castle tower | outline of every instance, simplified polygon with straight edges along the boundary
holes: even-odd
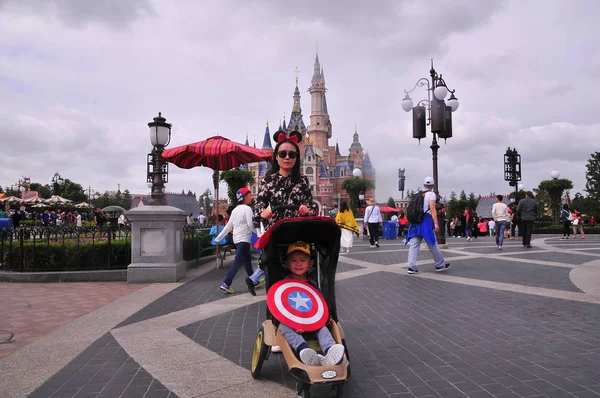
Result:
[[[293,98],[293,106],[289,121],[287,125],[287,132],[295,130],[299,131],[304,137],[307,130],[305,123],[304,124],[300,100],[301,99],[300,92],[298,86],[298,78],[296,75],[296,81]]]
[[[319,58],[317,53],[315,58],[314,69],[311,85],[308,91],[311,95],[311,107],[310,124],[308,127],[308,133],[315,149],[316,154],[326,159],[329,151],[328,139],[332,137],[332,127],[327,109],[326,96],[326,90],[323,70],[320,65]]]
[[[363,169],[364,151],[361,144],[359,140],[359,136],[357,132],[357,128],[355,124],[355,131],[353,137],[353,141],[349,149],[349,156],[350,160],[353,164],[353,167],[356,168]]]

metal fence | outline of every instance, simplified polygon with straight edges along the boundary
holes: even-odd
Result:
[[[23,272],[96,270],[125,269],[131,262],[131,227],[87,227],[25,226],[20,228],[0,229],[0,270]],[[210,229],[199,229],[199,225],[195,224],[183,225],[183,260],[195,260],[201,243],[198,238],[207,235]]]
[[[61,271],[123,269],[131,263],[131,232],[129,227],[70,227],[40,226],[36,227],[26,226],[17,228],[0,229],[0,270],[24,272],[41,271]]]

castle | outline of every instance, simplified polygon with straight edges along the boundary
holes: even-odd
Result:
[[[321,207],[330,208],[335,203],[339,203],[343,200],[349,201],[348,194],[341,187],[343,180],[354,177],[352,173],[355,168],[361,169],[364,178],[374,183],[376,175],[368,154],[359,141],[359,136],[355,127],[352,143],[348,149],[348,155],[342,155],[338,143],[334,146],[330,146],[329,141],[332,137],[332,125],[327,107],[324,72],[317,53],[314,64],[314,70],[310,87],[308,91],[311,96],[311,112],[308,128],[303,119],[297,75],[293,98],[293,105],[288,124],[284,118],[280,128],[289,133],[294,130],[298,131],[304,136],[300,146],[302,173],[307,177],[312,189],[314,199]],[[266,162],[247,164],[242,167],[254,174],[255,180],[251,187],[252,192],[256,193],[259,185],[270,167],[270,163]],[[267,122],[262,146],[263,150],[273,151],[272,136]],[[365,199],[373,198],[375,193],[370,190],[365,193]],[[247,136],[245,145],[249,145]]]

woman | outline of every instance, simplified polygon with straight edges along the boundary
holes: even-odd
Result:
[[[560,216],[560,220],[563,225],[563,237],[560,239],[563,240],[569,239],[570,235],[571,219],[572,218],[568,203],[564,203],[562,207],[561,213]]]
[[[471,241],[472,240],[473,222],[473,216],[472,209],[466,208],[463,214],[464,216],[465,221],[464,225],[465,231],[465,235],[467,239],[467,241]]]
[[[373,198],[367,200],[368,205],[365,211],[364,221],[367,225],[370,244],[371,248],[377,247],[378,249],[380,246],[378,240],[379,237],[380,227],[383,221],[381,214],[380,209]]]
[[[261,218],[268,221],[265,226],[266,230],[277,221],[286,218],[313,215],[317,215],[317,207],[313,200],[312,193],[306,176],[301,176],[300,169],[300,150],[297,144],[303,139],[298,131],[291,132],[289,136],[280,129],[274,135],[274,139],[277,143],[274,150],[270,174],[266,175],[260,185],[257,195],[254,210],[254,220],[258,224]],[[298,210],[286,210],[273,213],[272,208],[286,205],[295,205],[299,206]]]
[[[405,229],[407,228],[408,224],[408,220],[404,212],[401,212],[398,221],[399,226],[398,231],[398,236],[399,238],[403,238]]]
[[[345,248],[346,253],[350,253],[350,249],[353,245],[353,234],[359,235],[359,228],[357,223],[351,210],[350,210],[346,201],[342,201],[340,209],[336,216],[335,220],[338,225],[341,229],[341,233],[340,244],[342,252]]]

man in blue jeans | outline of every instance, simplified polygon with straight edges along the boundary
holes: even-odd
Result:
[[[492,216],[495,223],[495,238],[498,251],[502,249],[504,237],[504,233],[507,223],[510,218],[508,211],[507,205],[503,203],[503,195],[496,195],[496,202],[492,208]]]
[[[232,265],[220,288],[231,295],[236,291],[231,287],[233,279],[242,264],[249,277],[253,272],[250,251],[253,222],[253,214],[252,210],[249,206],[252,200],[252,193],[245,187],[239,189],[236,193],[236,197],[238,204],[232,212],[228,223],[215,239],[216,241],[220,241],[233,229],[233,242],[236,246],[236,255]]]

